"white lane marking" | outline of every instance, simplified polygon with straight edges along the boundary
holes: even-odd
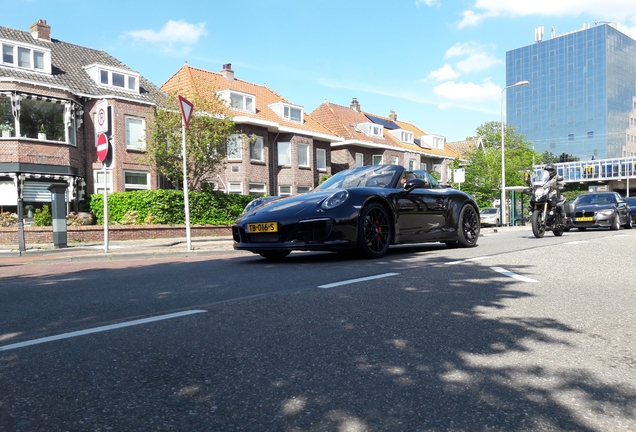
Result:
[[[500,267],[491,267],[491,269],[506,276],[522,281],[527,282],[537,282],[539,281],[533,279],[522,276],[504,269]]]
[[[318,286],[318,288],[326,289],[335,287],[343,285],[351,284],[365,281],[388,277],[392,276],[399,275],[399,273],[386,273],[384,274],[354,279],[322,285]]]
[[[616,234],[618,235],[614,235],[614,237],[631,237],[631,234]]]
[[[95,333],[148,323],[163,320],[200,313],[207,312],[206,310],[189,310],[175,313],[152,317],[126,322],[77,331],[57,335],[3,346],[0,346],[0,352],[53,341],[59,340]]]
[[[491,258],[491,256],[483,256],[481,257],[476,257],[463,260],[448,262],[444,264],[448,265],[452,265],[464,263],[466,262],[477,261],[479,260]]]
[[[567,245],[584,244],[588,243],[590,242],[586,240],[584,241],[576,241],[566,242],[562,244]]]

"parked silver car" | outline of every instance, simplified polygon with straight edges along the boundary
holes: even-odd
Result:
[[[480,222],[481,226],[500,226],[500,215],[499,208],[485,208],[480,211]]]

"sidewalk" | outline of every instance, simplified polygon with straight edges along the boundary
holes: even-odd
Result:
[[[107,252],[103,242],[93,242],[69,243],[66,248],[56,248],[52,243],[26,244],[26,251],[20,252],[17,244],[13,245],[0,245],[0,261],[6,258],[28,261],[37,260],[64,259],[68,260],[125,259],[153,258],[173,256],[201,256],[225,253],[231,253],[242,254],[246,252],[234,251],[232,238],[228,236],[220,237],[201,237],[191,238],[192,250],[188,251],[186,238],[166,238],[146,240],[109,241]]]

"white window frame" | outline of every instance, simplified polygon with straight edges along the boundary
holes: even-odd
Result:
[[[228,182],[228,193],[231,194],[237,194],[242,195],[243,193],[243,189],[242,182]]]
[[[128,70],[100,64],[92,64],[83,68],[94,81],[99,86],[132,93],[139,93],[140,75],[139,73]],[[121,75],[123,80],[123,86],[115,85],[114,75],[118,76]],[[131,80],[134,80],[133,84],[131,87]],[[105,76],[105,82],[101,77]]]
[[[415,160],[412,160],[412,159],[408,161],[408,170],[411,171],[412,171],[417,168],[415,168]]]
[[[305,143],[298,143],[297,148],[298,155],[297,153],[298,165],[300,167],[306,167],[306,168],[311,166],[310,153],[310,145]],[[303,163],[301,163],[301,155],[305,157],[306,161]]]
[[[17,42],[4,39],[0,39],[0,44],[2,47],[2,51],[0,59],[0,64],[36,72],[40,72],[50,74],[52,73],[51,58],[51,50],[43,47],[22,43],[15,43]],[[20,64],[19,54],[20,50],[24,51],[28,51],[28,61],[29,63],[26,67]],[[42,68],[36,67],[36,56],[41,56]],[[5,61],[5,51],[11,51],[11,61]]]
[[[288,196],[292,195],[293,189],[291,185],[279,185],[278,190],[278,195],[281,196]],[[288,191],[287,189],[288,187]]]
[[[291,166],[291,142],[277,142],[277,148],[278,166]]]
[[[227,89],[229,90],[224,90],[217,93],[230,109],[255,114],[256,112],[256,96],[251,94]],[[240,105],[235,103],[240,99]]]
[[[296,191],[297,194],[307,193],[311,191],[311,186],[297,186]]]
[[[264,195],[267,194],[267,185],[264,183],[249,183],[249,195],[256,196]]]
[[[253,161],[260,162],[264,162],[265,158],[264,153],[264,142],[263,137],[259,136],[256,136],[256,140],[252,142],[250,142],[250,160]],[[260,153],[260,158],[254,158],[255,148],[259,148],[258,149]]]
[[[326,171],[327,166],[326,168],[327,153],[326,149],[322,149],[318,148],[316,150],[316,168],[320,171]]]
[[[124,176],[124,191],[133,190],[150,190],[150,181],[149,172],[142,171],[128,170],[124,170],[123,174]],[[146,181],[145,185],[143,184],[130,183],[126,183],[126,174],[137,174],[146,176]]]
[[[93,179],[94,193],[103,194],[104,187],[103,186],[103,182],[98,182],[99,178],[104,174],[104,170],[93,170]],[[106,169],[106,187],[109,193],[113,193],[113,171]]]
[[[383,155],[379,154],[381,155],[372,155],[372,165],[382,165],[383,163]],[[379,157],[379,163],[376,163],[376,162]]]
[[[389,162],[393,165],[398,165],[399,163],[399,158],[396,156],[392,156],[391,158],[391,162]]]
[[[136,150],[146,150],[146,134],[145,136],[146,127],[145,118],[140,117],[125,115],[125,132],[126,148]],[[130,123],[141,121],[141,134],[138,140],[133,142],[130,132]]]
[[[304,123],[304,110],[302,106],[294,105],[287,103],[281,102],[277,102],[268,105],[268,107],[274,111],[278,116],[287,121],[301,124]]]
[[[362,153],[355,153],[355,167],[359,167],[364,166],[364,154]]]
[[[242,160],[242,154],[243,140],[241,134],[231,134],[227,141],[227,149],[226,154],[227,160]]]

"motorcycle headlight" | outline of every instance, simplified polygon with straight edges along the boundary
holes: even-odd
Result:
[[[348,193],[345,189],[340,191],[336,192],[331,195],[324,200],[321,205],[321,208],[325,210],[330,210],[335,208],[339,206],[345,202],[348,197]]]
[[[539,199],[543,197],[547,194],[548,190],[548,189],[541,187],[539,187],[535,189],[535,194],[534,192],[535,199]]]
[[[610,216],[612,215],[614,211],[611,209],[603,209],[605,210],[600,210],[598,213],[603,216]]]

